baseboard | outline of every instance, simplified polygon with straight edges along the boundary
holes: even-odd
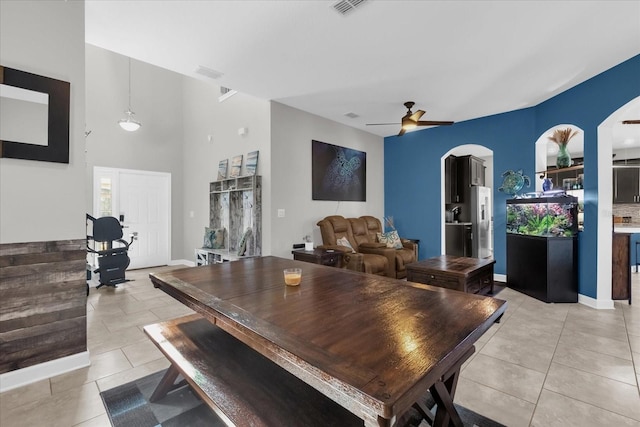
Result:
[[[196,266],[195,262],[193,261],[188,260],[184,259],[181,259],[177,260],[172,260],[167,264],[171,266],[176,265],[184,265],[192,267]]]
[[[578,303],[588,306],[595,309],[615,309],[613,300],[600,300],[580,294],[578,294]],[[507,283],[507,276],[502,274],[494,274],[494,281],[497,281]]]
[[[5,373],[0,374],[0,393],[33,383],[85,367],[90,366],[90,362],[89,351],[83,352],[53,360],[36,365]]]
[[[614,301],[609,299],[610,300],[601,300],[595,299],[586,295],[578,294],[578,303],[582,304],[595,309],[614,309]]]

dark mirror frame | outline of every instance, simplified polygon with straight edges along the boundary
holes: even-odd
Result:
[[[69,131],[70,109],[70,83],[6,67],[0,65],[0,84],[49,94],[48,111],[48,146],[20,142],[0,141],[0,157],[63,163],[69,163]]]

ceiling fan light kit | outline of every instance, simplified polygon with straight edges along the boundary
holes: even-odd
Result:
[[[409,119],[403,119],[401,128],[405,130],[408,130],[413,129],[417,127],[417,124]]]
[[[414,113],[411,110],[415,103],[410,101],[404,103],[404,105],[407,109],[407,113],[402,117],[400,125],[402,126],[398,136],[404,135],[407,130],[413,129],[419,126],[431,126],[452,125],[454,121],[423,121],[419,119],[425,114],[425,110],[419,110]],[[378,125],[397,125],[397,123],[376,123],[372,124],[366,124],[367,126]]]

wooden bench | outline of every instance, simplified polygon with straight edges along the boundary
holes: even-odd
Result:
[[[184,385],[184,381],[176,383],[180,373],[193,390],[228,426],[364,426],[361,419],[199,315],[195,314],[172,320],[145,326],[144,331],[172,364],[150,398],[152,402],[161,399],[174,389]]]

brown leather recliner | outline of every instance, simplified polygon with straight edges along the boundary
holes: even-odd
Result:
[[[352,270],[391,277],[395,277],[395,257],[394,250],[386,247],[386,245],[369,240],[365,221],[358,218],[347,219],[338,215],[325,217],[316,224],[320,227],[323,243],[319,248],[336,250],[343,253],[343,266]],[[355,253],[349,248],[338,244],[337,240],[344,237],[349,241]],[[354,235],[353,229],[354,225],[357,231]]]
[[[401,239],[403,247],[400,249],[393,249],[395,260],[395,278],[405,278],[407,274],[406,271],[406,265],[417,261],[417,244],[411,242],[405,239]],[[381,222],[376,218],[372,216],[362,216],[359,218],[365,221],[370,240],[377,241],[377,234],[383,232]]]

